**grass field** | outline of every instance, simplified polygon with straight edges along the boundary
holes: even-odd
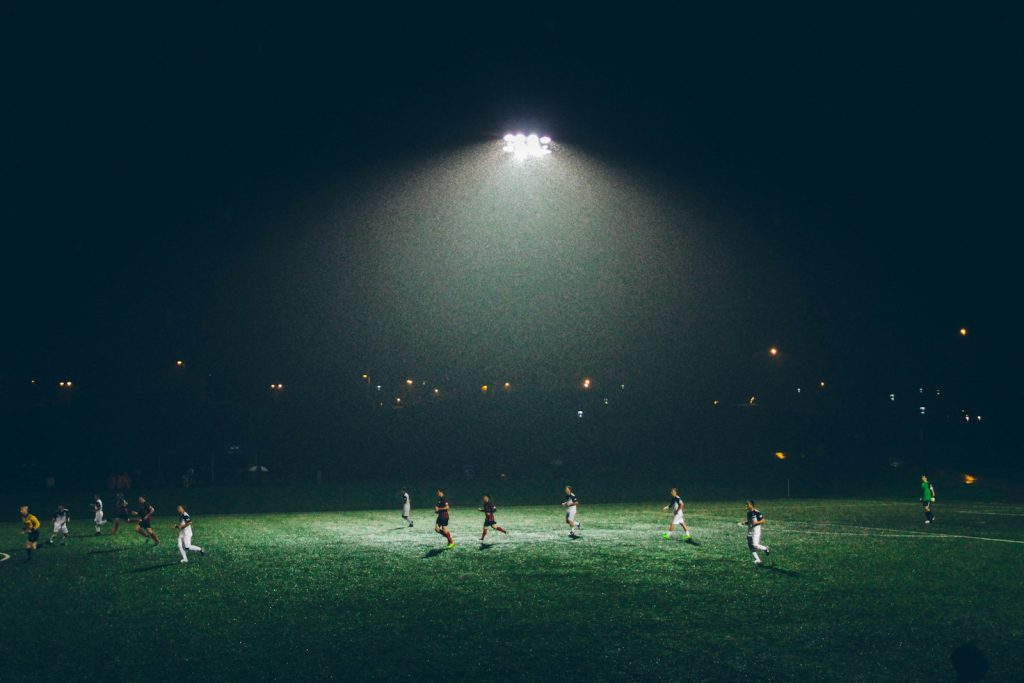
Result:
[[[0,525],[1,550],[12,557],[0,562],[1,680],[202,680],[335,679],[354,680],[676,680],[938,681],[954,679],[948,656],[955,646],[974,640],[989,656],[993,681],[1024,680],[1023,641],[1024,506],[949,502],[937,506],[938,524],[925,528],[918,504],[860,501],[758,501],[768,520],[764,538],[773,549],[769,565],[757,569],[746,549],[742,504],[688,502],[687,518],[699,546],[660,538],[669,517],[657,505],[582,505],[583,538],[569,540],[558,505],[502,508],[497,520],[511,531],[485,547],[478,542],[482,515],[467,508],[454,508],[451,527],[459,546],[444,551],[428,510],[414,511],[415,529],[404,528],[397,511],[208,516],[195,509],[195,541],[209,553],[179,565],[169,505],[164,505],[154,525],[164,542],[154,548],[132,533],[92,537],[90,519],[74,519],[69,545],[43,548],[26,564],[16,523]]]

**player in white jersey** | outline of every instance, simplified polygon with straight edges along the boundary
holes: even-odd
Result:
[[[414,525],[410,517],[411,509],[411,500],[409,492],[403,489],[402,494],[402,517],[407,523],[408,527],[413,527]]]
[[[93,499],[92,508],[94,511],[94,519],[95,535],[101,535],[101,525],[106,523],[103,511],[103,503],[99,495],[94,494]]]
[[[755,564],[760,565],[762,561],[758,554],[758,551],[764,551],[766,557],[770,555],[770,551],[767,546],[761,544],[761,535],[763,526],[765,522],[764,515],[756,508],[754,500],[748,500],[746,506],[747,508],[746,519],[738,524],[747,526],[747,539],[748,547],[753,557]]]
[[[201,556],[205,554],[203,548],[192,544],[192,536],[193,534],[191,518],[184,506],[179,504],[176,509],[179,515],[179,522],[174,526],[178,531],[178,547],[181,558],[180,563],[188,563],[186,551],[198,552]]]
[[[68,524],[70,520],[70,511],[59,503],[52,519],[53,525],[53,530],[50,538],[46,544],[52,545],[55,538],[58,534],[62,536],[61,544],[65,545],[69,536]]]
[[[673,518],[668,528],[667,532],[663,534],[663,539],[670,539],[677,525],[683,532],[682,538],[685,542],[692,539],[684,519],[684,509],[685,505],[678,493],[678,488],[672,488],[670,492],[671,496],[669,503],[663,507],[663,511],[667,511],[671,510],[673,514]]]
[[[565,499],[561,505],[566,508],[566,522],[570,529],[569,538],[577,538],[576,530],[581,530],[581,523],[576,520],[577,508],[579,502],[571,486],[566,485],[564,489]]]

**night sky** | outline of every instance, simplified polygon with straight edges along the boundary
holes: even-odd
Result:
[[[5,376],[109,381],[181,359],[243,381],[313,382],[370,370],[384,377],[427,376],[469,383],[508,375],[526,384],[553,385],[588,375],[679,380],[709,391],[742,391],[771,344],[782,348],[795,376],[839,378],[884,393],[963,365],[995,396],[1005,392],[1017,277],[1011,236],[1019,226],[1021,45],[1009,10],[922,6],[776,9],[608,13],[591,6],[531,13],[523,6],[465,12],[303,13],[262,7],[67,15],[55,10],[8,18],[4,86]],[[535,167],[514,167],[500,152],[500,137],[509,130],[550,134],[560,147]],[[970,328],[968,361],[956,331]]]

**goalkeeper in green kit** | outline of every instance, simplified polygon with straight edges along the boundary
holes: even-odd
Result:
[[[930,525],[934,520],[934,514],[932,509],[932,505],[935,501],[935,491],[934,487],[928,480],[927,475],[921,475],[921,501],[923,505],[925,516],[925,523]]]

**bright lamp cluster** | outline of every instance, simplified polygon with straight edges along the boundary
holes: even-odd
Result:
[[[505,143],[503,150],[507,153],[512,154],[514,158],[520,159],[532,157],[541,157],[551,153],[550,145],[551,143],[551,138],[547,136],[539,136],[535,134],[526,135],[521,133],[515,134],[509,133],[503,137]]]

